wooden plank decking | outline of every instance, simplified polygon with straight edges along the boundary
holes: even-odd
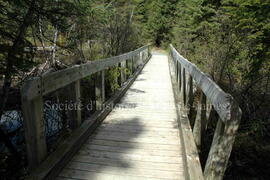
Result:
[[[113,180],[168,179],[184,179],[184,171],[177,119],[170,76],[167,56],[154,53],[152,58],[118,105],[113,110],[106,118],[103,123],[81,148],[79,152],[74,156],[71,162],[62,170],[57,179],[82,179],[105,180]]]

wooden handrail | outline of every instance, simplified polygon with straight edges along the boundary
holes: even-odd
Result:
[[[170,44],[171,55],[177,78],[178,86],[183,98],[184,104],[188,109],[190,118],[194,117],[194,109],[193,104],[195,91],[200,92],[201,99],[198,105],[195,116],[196,116],[193,129],[193,140],[196,144],[199,151],[201,147],[201,140],[207,127],[208,122],[206,118],[206,109],[206,99],[210,102],[216,112],[218,113],[219,117],[211,147],[204,170],[204,179],[214,180],[218,180],[223,178],[230,155],[238,127],[239,126],[242,112],[237,103],[230,94],[225,93],[211,78],[200,70],[197,66],[190,62],[178,53],[176,49]]]
[[[125,69],[128,68],[134,73],[146,63],[150,54],[149,49],[150,45],[147,45],[128,53],[123,54],[119,56],[109,58],[74,66],[66,69],[44,75],[39,77],[35,77],[24,82],[21,90],[22,106],[24,127],[25,133],[26,145],[29,169],[35,169],[47,156],[47,147],[45,135],[45,125],[43,111],[44,113],[44,102],[43,98],[44,96],[61,88],[65,88],[68,97],[71,102],[78,103],[79,106],[81,102],[80,87],[80,80],[97,72],[95,79],[96,106],[102,107],[100,106],[105,103],[105,75],[104,71],[108,68],[114,66],[121,67],[121,83],[122,87],[126,86],[124,82],[130,83],[125,73]],[[71,121],[70,128],[73,129],[80,127],[82,120],[80,107],[67,112],[68,117]],[[131,67],[127,67],[127,61],[131,62]]]
[[[207,75],[201,71],[199,69],[197,66],[190,62],[178,53],[175,48],[171,45],[172,54],[177,61],[181,64],[183,68],[185,68],[186,72],[190,74],[197,84],[202,90],[209,100],[210,100],[220,117],[224,122],[230,120],[231,118],[231,111],[233,100],[232,96],[231,95],[226,93]]]
[[[86,63],[87,64],[77,65],[73,66],[73,67],[62,70],[47,74],[43,76],[33,78],[25,82],[22,89],[23,89],[22,94],[23,98],[30,100],[36,97],[41,95],[43,96],[47,94],[63,87],[85,77],[113,66],[124,61],[132,58],[132,57],[149,48],[149,44],[140,48],[130,52],[117,56],[109,58],[99,60]]]

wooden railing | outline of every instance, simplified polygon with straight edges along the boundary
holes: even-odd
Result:
[[[43,161],[48,157],[45,135],[44,114],[44,96],[61,88],[68,88],[67,95],[73,102],[80,103],[80,81],[81,79],[96,73],[96,81],[95,85],[96,101],[97,107],[105,103],[105,88],[104,73],[106,69],[117,66],[117,67],[121,66],[121,87],[128,83],[129,83],[126,72],[126,68],[128,68],[131,74],[131,78],[136,75],[136,70],[139,70],[147,61],[150,55],[149,46],[144,46],[134,51],[118,56],[74,66],[63,70],[47,74],[43,76],[30,79],[24,83],[21,90],[24,127],[27,153],[29,168],[34,170]],[[82,120],[80,107],[68,112],[69,119],[72,119],[71,128],[75,129],[81,126]],[[64,145],[63,152],[66,151],[66,147]],[[56,158],[60,155],[55,154]],[[41,172],[44,173],[44,168]],[[65,153],[61,152],[57,154]]]
[[[233,145],[234,141],[241,117],[241,110],[231,95],[226,93],[207,75],[199,70],[199,68],[180,55],[174,47],[170,44],[171,55],[178,88],[178,94],[180,93],[184,106],[181,107],[187,111],[189,121],[194,121],[190,124],[194,124],[191,136],[184,141],[187,150],[187,170],[189,173],[189,179],[205,179],[218,180],[223,178]],[[199,162],[196,158],[197,151],[192,148],[192,142],[186,142],[194,140],[199,152],[201,147],[201,140],[205,135],[206,130],[208,126],[210,117],[213,113],[213,111],[216,111],[219,117],[205,167],[203,174],[199,175],[202,171],[201,167],[196,166]],[[199,103],[196,103],[198,107],[195,107],[194,94],[199,94]],[[207,106],[207,101],[212,107],[211,113],[209,113],[209,106]],[[182,131],[188,130],[186,129],[182,129]]]

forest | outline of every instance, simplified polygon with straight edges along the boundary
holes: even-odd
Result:
[[[238,102],[242,110],[242,119],[225,175],[224,179],[269,179],[270,175],[270,59],[270,0],[53,0],[49,1],[41,0],[0,0],[0,101],[0,177],[7,179],[24,179],[28,173],[24,147],[24,141],[21,136],[23,132],[21,114],[20,88],[27,79],[63,69],[76,65],[122,54],[133,50],[147,44],[151,44],[157,48],[168,51],[169,44],[173,44],[180,53],[206,73],[226,92],[230,93]],[[112,68],[105,74],[109,83],[107,88],[111,93],[119,87],[114,77],[119,75],[117,68]],[[204,150],[199,154],[204,160]],[[214,130],[210,128],[209,133],[213,134]]]

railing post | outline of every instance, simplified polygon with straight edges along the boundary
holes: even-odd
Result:
[[[133,74],[135,72],[137,68],[138,58],[139,55],[137,53],[133,58],[133,65],[132,63]]]
[[[208,180],[222,180],[224,175],[234,142],[237,130],[239,126],[241,117],[241,111],[236,102],[233,101],[231,109],[231,118],[230,120],[223,122],[220,118],[218,121],[211,147],[207,160],[205,167],[204,174],[205,179]]]
[[[97,110],[101,110],[102,106],[105,101],[105,71],[103,70],[101,71],[96,73],[95,86],[95,90],[96,104],[96,108]]]
[[[182,71],[183,75],[182,73],[183,78],[181,79],[183,79],[182,88],[183,95],[184,105],[188,104],[187,103],[186,96],[186,77],[185,68],[183,68],[183,73]]]
[[[134,57],[134,56],[133,55],[129,63],[130,75],[131,77],[133,73],[133,71]]]
[[[204,138],[204,134],[206,127],[206,108],[205,110],[206,102],[206,97],[202,91],[200,93],[200,102],[198,104],[197,108],[197,112],[194,125],[193,132],[194,140],[196,144],[199,151],[200,151],[201,147],[201,141],[203,136]]]
[[[176,60],[176,68],[175,66],[176,74],[176,80],[178,83],[179,77],[179,64]]]
[[[71,128],[74,129],[75,129],[81,125],[81,120],[82,122],[81,115],[81,102],[80,85],[80,80],[78,80],[72,83],[67,87],[69,87],[68,96],[70,100],[73,104],[73,108],[72,109],[68,111],[68,117],[70,121],[69,122]]]
[[[189,79],[188,83],[189,87],[188,96],[188,104],[189,108],[192,108],[194,100],[193,84],[193,79],[191,75],[189,75]]]
[[[150,46],[148,46],[147,51],[147,59],[150,55]]]
[[[206,129],[207,129],[207,117],[206,115],[207,111],[206,107],[207,109],[207,102],[206,104],[207,98],[204,93],[202,93],[201,102],[201,125],[202,123],[201,128],[202,128],[201,131],[202,137],[204,137]]]
[[[189,75],[189,81],[188,86],[189,84],[188,100],[188,106],[189,110],[188,115],[190,122],[191,126],[194,127],[195,118],[196,112],[194,105],[194,94],[193,79],[191,75]]]
[[[146,49],[143,53],[143,57],[142,64],[146,62],[147,56],[147,51]]]
[[[178,82],[179,86],[179,91],[181,91],[182,84],[181,86],[182,82],[182,74],[181,69],[181,65],[179,62],[179,70],[178,77],[179,81],[178,79],[179,84]]]
[[[31,170],[38,166],[45,158],[47,154],[47,147],[45,135],[45,125],[43,113],[43,99],[41,93],[41,83],[39,78],[38,80],[30,81],[27,82],[23,85],[21,93],[22,94],[22,98],[21,103],[22,101],[23,118],[25,134],[26,144],[28,163],[29,169]],[[32,88],[36,89],[39,93],[39,95],[33,99],[29,100],[27,96],[27,92]]]
[[[143,62],[143,51],[140,52],[139,60],[137,64],[137,69]]]
[[[126,79],[126,61],[123,61],[119,64],[121,64],[121,86],[125,83]]]

